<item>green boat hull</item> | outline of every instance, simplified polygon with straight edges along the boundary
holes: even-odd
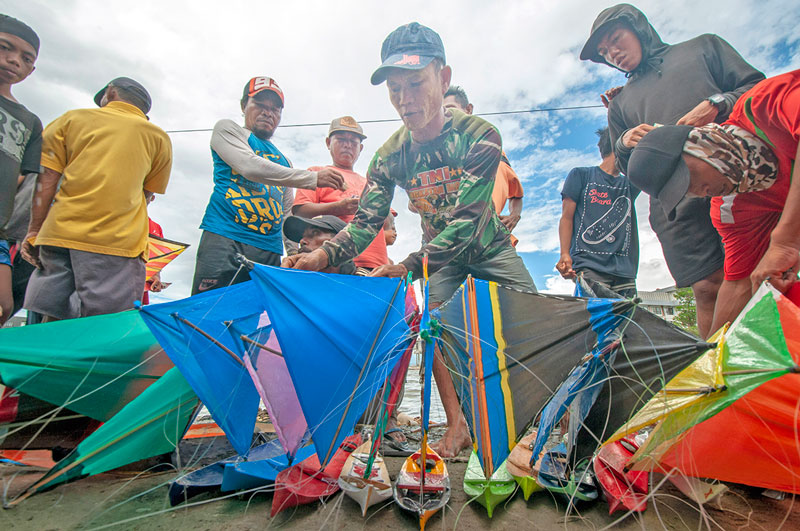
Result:
[[[537,483],[535,478],[531,476],[513,476],[514,480],[516,481],[520,488],[526,501],[528,500],[532,493],[544,490],[544,488]]]
[[[494,508],[512,495],[516,488],[514,479],[508,471],[505,462],[495,471],[488,482],[476,452],[473,451],[470,457],[464,479],[464,491],[471,498],[476,500],[487,509],[488,517],[492,517]]]

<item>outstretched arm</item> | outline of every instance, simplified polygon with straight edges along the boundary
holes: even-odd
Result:
[[[338,171],[327,168],[318,172],[314,172],[302,169],[288,168],[270,161],[258,155],[253,151],[248,142],[249,132],[231,120],[221,120],[215,125],[211,140],[211,149],[238,173],[249,180],[267,185],[282,186],[289,186],[297,188],[311,189],[324,186],[341,189],[344,181],[342,175]]]
[[[44,171],[37,176],[36,184],[31,205],[31,218],[29,224],[28,231],[22,244],[20,251],[23,258],[30,263],[38,268],[42,267],[39,257],[39,249],[31,241],[39,232],[50,208],[58,188],[58,184],[61,177],[61,173],[49,168],[44,168]]]

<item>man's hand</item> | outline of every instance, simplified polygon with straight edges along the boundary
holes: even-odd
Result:
[[[395,278],[399,277],[404,278],[408,273],[407,268],[402,264],[390,264],[381,266],[373,270],[368,276],[373,277],[386,277]]]
[[[623,134],[622,141],[626,148],[633,149],[644,136],[649,132],[654,129],[654,126],[649,124],[641,124],[631,129],[629,129]]]
[[[326,167],[317,172],[317,187],[320,188],[324,187],[337,189],[341,190],[345,190],[344,178],[338,170]]]
[[[758,289],[762,282],[768,279],[775,288],[784,293],[794,284],[797,279],[798,266],[800,266],[800,255],[798,249],[793,246],[772,242],[750,277],[751,281],[751,287],[753,294]]]
[[[614,87],[606,90],[604,94],[601,94],[601,101],[605,107],[608,108],[611,101],[621,92],[623,88],[622,86],[617,86],[619,87]]]
[[[712,122],[716,119],[719,111],[717,107],[708,100],[704,100],[681,118],[678,121],[676,125],[690,125],[696,127],[702,126]]]
[[[157,272],[152,278],[151,276],[149,291],[154,292],[160,292],[169,287],[171,283],[162,282],[160,276],[160,272]]]
[[[564,279],[575,279],[576,273],[572,268],[572,261],[571,256],[567,254],[562,254],[559,261],[555,267]]]
[[[513,231],[517,225],[521,217],[517,214],[510,214],[508,215],[503,215],[499,216],[500,220],[505,226],[509,231]]]
[[[317,249],[309,253],[301,253],[285,257],[281,263],[281,267],[313,271],[320,271],[328,267],[328,255],[323,249]]]
[[[358,208],[359,201],[359,197],[352,197],[339,200],[335,204],[335,208],[338,216],[343,216],[355,214]]]
[[[35,239],[38,234],[38,231],[29,231],[25,237],[20,248],[20,252],[24,260],[39,269],[42,269],[42,264],[39,258],[39,247],[30,242]]]

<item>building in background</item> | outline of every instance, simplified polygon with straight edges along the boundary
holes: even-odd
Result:
[[[644,308],[669,322],[673,321],[675,317],[679,303],[675,295],[677,290],[675,286],[658,289],[654,291],[638,291],[637,294],[641,300],[640,307]]]

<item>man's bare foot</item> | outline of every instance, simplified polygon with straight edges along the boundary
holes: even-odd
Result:
[[[406,442],[407,440],[403,431],[398,426],[395,418],[390,417],[387,422],[387,425],[384,434],[384,436],[398,442]]]
[[[443,437],[438,441],[431,444],[432,449],[438,453],[443,458],[449,458],[457,456],[463,449],[469,447],[472,443],[466,422],[462,419],[460,422],[453,426],[448,427]]]

